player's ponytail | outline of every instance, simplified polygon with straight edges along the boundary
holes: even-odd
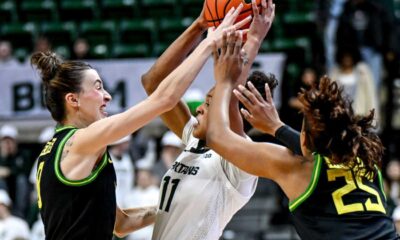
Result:
[[[40,72],[44,87],[44,101],[54,120],[61,122],[66,118],[65,97],[66,93],[76,93],[80,92],[82,80],[84,76],[84,71],[92,68],[90,65],[84,62],[76,61],[64,61],[54,53],[50,52],[42,53],[44,52],[37,52],[32,55],[31,60],[31,64],[36,67]]]
[[[51,52],[47,52],[45,53],[41,52],[37,52],[32,55],[31,60],[31,64],[37,67],[37,68],[40,72],[42,80],[46,86],[47,85],[48,85],[51,79],[53,79],[56,75],[57,71],[60,67],[62,63],[62,61],[55,53]]]

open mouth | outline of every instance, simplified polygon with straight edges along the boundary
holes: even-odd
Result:
[[[108,116],[108,112],[106,110],[106,105],[102,105],[100,108],[100,110],[102,114],[102,115],[107,116]]]

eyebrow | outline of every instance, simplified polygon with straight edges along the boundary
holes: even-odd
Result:
[[[100,79],[96,79],[93,85],[95,85],[97,83],[103,84],[103,83]]]

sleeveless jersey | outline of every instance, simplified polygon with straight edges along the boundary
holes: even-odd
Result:
[[[308,240],[322,239],[326,240],[349,239],[356,240],[393,239],[397,239],[393,222],[387,214],[386,205],[386,198],[383,191],[382,178],[381,174],[378,169],[376,172],[377,176],[368,178],[360,173],[359,174],[340,165],[335,165],[330,163],[329,159],[318,154],[314,154],[315,163],[311,181],[305,193],[290,203],[289,206],[293,216],[293,222],[298,233],[301,239]]]
[[[63,240],[82,239],[93,240],[108,240],[112,239],[116,212],[116,205],[115,192],[116,178],[114,168],[107,151],[102,157],[99,163],[88,177],[78,181],[70,180],[63,176],[60,165],[61,157],[64,146],[68,139],[76,132],[77,128],[67,127],[62,128],[57,128],[53,139],[47,142],[38,159],[37,181],[38,199],[38,204],[45,228],[46,239]]]
[[[161,183],[157,215],[152,240],[175,240],[179,239],[192,240],[217,240],[221,235],[223,230],[232,217],[241,207],[245,205],[254,193],[257,183],[258,178],[243,171],[237,168],[225,160],[215,152],[205,147],[204,141],[192,137],[193,125],[195,121],[193,117],[184,128],[182,136],[182,141],[186,146],[184,150],[164,176]]]

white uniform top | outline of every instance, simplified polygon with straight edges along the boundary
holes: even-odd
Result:
[[[224,228],[236,212],[247,203],[250,198],[254,193],[257,183],[258,178],[239,169],[225,160],[219,155],[213,151],[203,147],[200,141],[192,136],[193,125],[196,121],[193,117],[186,125],[183,131],[182,140],[186,146],[184,150],[164,176],[161,182],[159,199],[155,225],[152,238],[154,240],[195,240],[199,239],[204,240],[217,240],[222,234]]]
[[[27,239],[29,239],[30,233],[28,224],[22,219],[18,217],[12,216],[10,216],[5,219],[0,220],[0,239],[3,240]]]
[[[111,158],[112,158],[115,171],[117,180],[116,193],[116,199],[118,206],[123,206],[124,202],[125,195],[130,191],[132,190],[135,176],[134,175],[134,169],[133,164],[131,158],[128,153],[124,153],[121,158],[122,159],[119,159],[111,153],[110,154]]]

